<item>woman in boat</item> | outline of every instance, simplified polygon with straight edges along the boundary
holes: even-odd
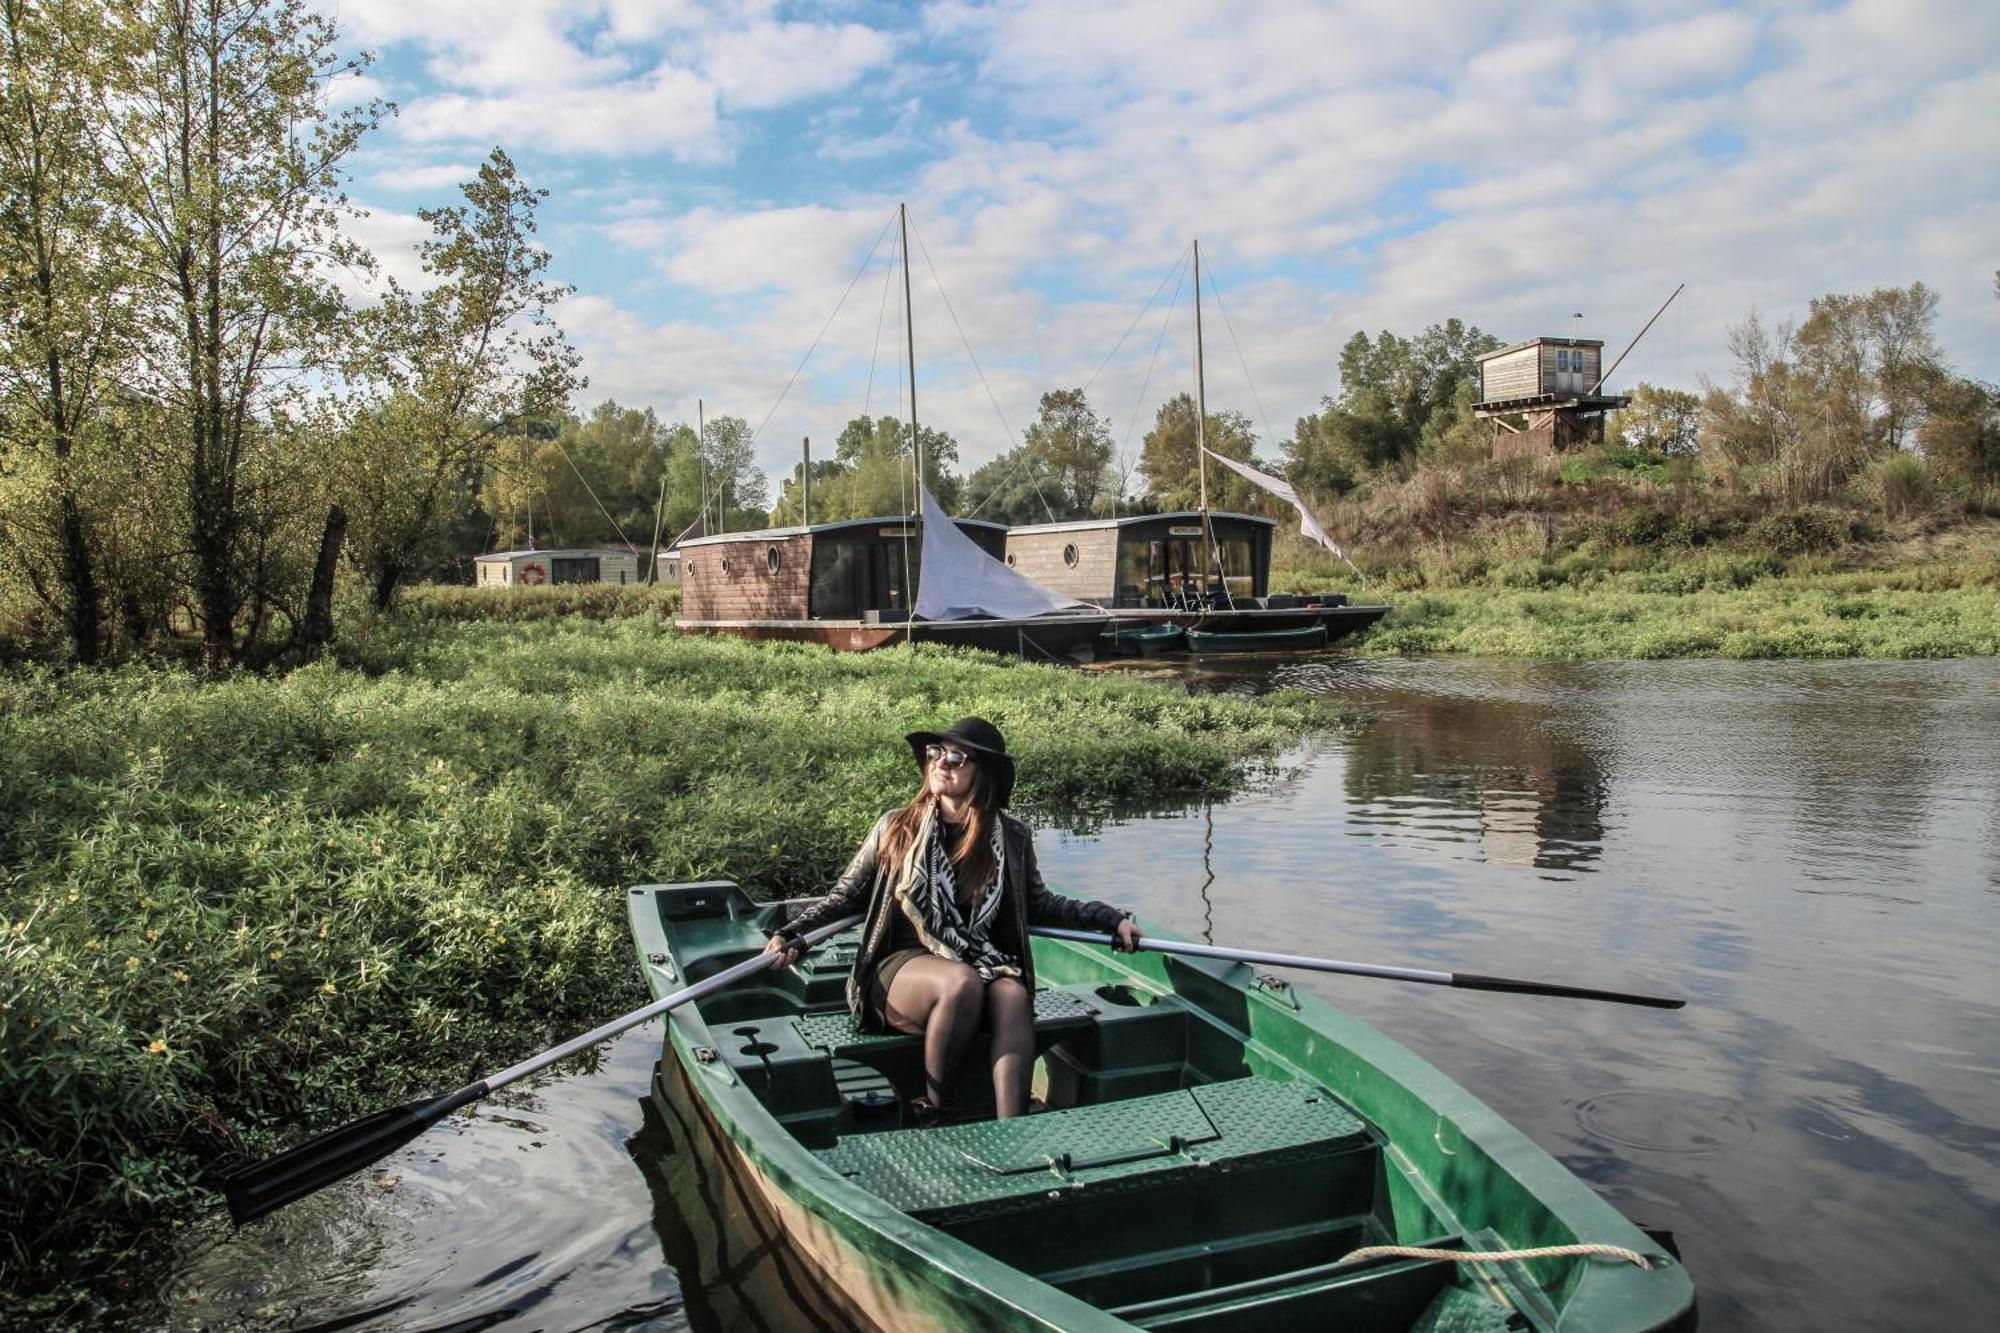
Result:
[[[1005,810],[1014,782],[1014,766],[999,728],[980,717],[966,717],[944,732],[918,731],[906,736],[921,773],[921,786],[909,804],[881,816],[830,893],[806,909],[766,945],[787,967],[803,954],[805,933],[842,915],[864,912],[860,947],[847,986],[848,1004],[862,1030],[890,1030],[923,1035],[926,1098],[916,1109],[921,1118],[943,1115],[962,1057],[982,1025],[989,1031],[996,1116],[1004,1119],[1025,1113],[1034,1054],[1032,925],[1048,925],[1099,930],[1114,935],[1114,947],[1130,952],[1140,936],[1130,914],[1098,902],[1082,901],[1049,891],[1042,880],[1028,828]]]

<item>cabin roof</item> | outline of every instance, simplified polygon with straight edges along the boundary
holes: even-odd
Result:
[[[1010,529],[1010,534],[1035,534],[1120,528],[1139,524],[1179,520],[1199,522],[1202,516],[1200,511],[1174,511],[1173,512],[1128,516],[1109,519],[1083,519],[1031,525],[1019,525]],[[1264,517],[1223,511],[1211,511],[1211,518],[1235,520],[1277,528],[1277,521]]]
[[[506,551],[484,553],[477,556],[476,561],[489,561],[510,560],[525,556],[559,557],[618,556],[631,556],[637,559],[636,552],[627,549],[607,548],[528,548]]]
[[[1559,347],[1603,347],[1603,340],[1547,336],[1542,336],[1525,340],[1475,357],[1475,362],[1482,362],[1539,345]]]
[[[809,525],[799,525],[725,533],[713,533],[683,540],[676,550],[735,541],[785,538],[806,534],[832,533],[847,529],[886,525],[916,525],[919,521],[916,515],[884,515]],[[1005,531],[1005,525],[989,521],[966,518],[956,518],[951,521],[958,527],[970,526]]]

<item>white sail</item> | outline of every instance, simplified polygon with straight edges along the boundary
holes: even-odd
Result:
[[[1345,552],[1326,532],[1305,504],[1294,487],[1288,483],[1241,462],[1215,453],[1204,448],[1203,453],[1255,484],[1293,505],[1300,515],[1300,528],[1303,535],[1321,545],[1352,566]]]
[[[1086,603],[1040,586],[984,551],[941,510],[926,488],[920,487],[922,524],[920,580],[915,610],[919,616],[939,621],[986,617],[1009,619],[1039,616],[1072,609],[1095,610]]]

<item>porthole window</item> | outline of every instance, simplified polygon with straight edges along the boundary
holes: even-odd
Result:
[[[1062,555],[1066,567],[1074,568],[1078,564],[1079,554],[1077,546],[1073,543],[1065,544]]]
[[[724,556],[720,562],[720,570],[725,574],[730,574],[732,567],[730,557]]]
[[[1008,552],[1005,558],[1006,564],[1010,566],[1017,566],[1017,557],[1016,553]]]
[[[779,572],[782,562],[781,552],[775,544],[767,547],[766,562],[768,571],[773,574]]]

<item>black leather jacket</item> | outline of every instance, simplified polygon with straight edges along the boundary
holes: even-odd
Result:
[[[785,928],[788,935],[804,933],[841,916],[865,910],[860,945],[847,985],[848,1007],[864,1030],[879,1027],[879,1020],[864,1003],[870,977],[883,956],[897,909],[892,891],[897,868],[878,854],[892,811],[881,816],[829,894],[803,909]],[[993,946],[1022,960],[1023,982],[1032,993],[1034,986],[1033,957],[1026,930],[1033,924],[1114,932],[1126,913],[1101,902],[1076,899],[1049,890],[1041,877],[1029,829],[1020,821],[1003,811],[1000,816],[1005,847],[1005,897],[993,924]]]

